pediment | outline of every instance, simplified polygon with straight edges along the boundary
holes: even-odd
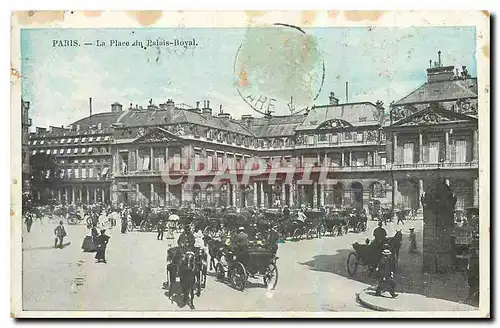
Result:
[[[353,125],[348,122],[344,120],[338,119],[330,119],[325,121],[318,125],[317,130],[333,129],[337,129],[348,128],[352,127]]]
[[[156,128],[152,129],[149,131],[145,131],[142,136],[139,136],[135,141],[134,139],[134,143],[145,143],[166,142],[177,141],[179,138],[172,133],[162,128]]]
[[[394,123],[392,126],[396,126],[400,127],[405,126],[431,125],[435,125],[451,123],[456,122],[477,121],[477,119],[467,115],[448,110],[438,106],[430,106],[430,107],[415,113]]]

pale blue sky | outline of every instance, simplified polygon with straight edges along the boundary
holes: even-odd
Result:
[[[88,98],[93,97],[93,113],[109,111],[111,103],[117,101],[128,107],[130,103],[146,106],[150,97],[157,104],[172,98],[177,103],[181,102],[193,105],[197,101],[210,100],[213,109],[218,109],[220,104],[235,117],[254,112],[240,97],[236,91],[233,70],[236,52],[245,37],[246,29],[205,29],[185,28],[179,29],[144,28],[140,29],[24,29],[21,33],[21,66],[23,98],[31,102],[31,115],[35,126],[68,125],[74,121],[88,115]],[[349,102],[382,100],[386,105],[401,98],[425,82],[429,59],[436,60],[438,50],[442,51],[443,65],[467,65],[471,74],[476,77],[475,46],[475,29],[471,27],[436,27],[430,28],[328,28],[303,29],[309,34],[315,36],[322,52],[326,70],[324,85],[316,105],[327,104],[329,91],[334,91],[341,102],[345,101],[345,82],[349,81]],[[52,39],[73,39],[79,42],[116,39],[128,41],[154,39],[159,37],[170,39],[197,40],[198,47],[186,50],[162,47],[159,56],[156,48],[142,49],[138,47],[100,47],[93,46],[67,47],[52,47]],[[285,113],[286,108],[277,108],[277,113]]]

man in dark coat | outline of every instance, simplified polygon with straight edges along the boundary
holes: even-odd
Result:
[[[164,233],[165,227],[165,222],[164,217],[160,216],[157,223],[157,229],[158,233],[157,236],[157,240],[163,240]]]
[[[382,246],[386,238],[387,234],[386,230],[382,227],[382,223],[383,222],[379,221],[378,226],[374,231],[373,233],[374,239],[374,243],[377,247],[382,248]]]
[[[376,296],[381,296],[384,292],[388,291],[393,298],[399,296],[395,292],[395,286],[396,284],[394,280],[394,266],[392,262],[392,252],[386,249],[382,252],[382,256],[380,262],[377,267],[376,271],[379,277],[379,283],[376,289]]]
[[[127,230],[128,218],[129,211],[128,208],[126,208],[122,211],[121,216],[121,232],[122,234],[126,233]]]
[[[178,246],[182,248],[184,250],[190,249],[194,246],[195,242],[195,238],[193,234],[190,229],[189,225],[185,224],[187,225],[184,225],[184,230],[181,234],[178,239]]]
[[[63,240],[66,235],[67,237],[67,234],[63,225],[63,221],[60,221],[58,226],[55,228],[54,232],[56,237],[55,239],[55,243],[54,247],[57,248],[62,248],[63,246]]]
[[[96,239],[96,247],[97,251],[95,257],[96,260],[97,258],[97,263],[101,262],[106,263],[105,253],[107,245],[109,241],[110,237],[105,234],[106,229],[102,229],[100,234]]]
[[[27,232],[29,233],[31,229],[31,227],[33,223],[33,215],[30,213],[29,212],[26,216],[25,223],[27,228]]]

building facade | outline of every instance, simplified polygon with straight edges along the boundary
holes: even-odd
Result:
[[[459,208],[477,205],[478,190],[477,125],[477,83],[463,67],[461,74],[439,63],[427,70],[429,80],[407,96],[391,105],[389,119],[381,102],[340,103],[332,92],[326,105],[315,106],[306,113],[300,115],[255,117],[247,114],[235,120],[221,106],[217,112],[213,111],[208,100],[193,106],[177,105],[170,99],[164,104],[156,105],[151,101],[146,109],[130,106],[127,110],[119,103],[111,104],[111,112],[94,115],[73,123],[70,128],[37,129],[30,137],[31,153],[41,151],[55,155],[64,171],[63,183],[52,191],[60,202],[90,202],[101,200],[115,204],[124,203],[132,204],[149,203],[159,206],[193,205],[197,207],[215,207],[224,206],[247,207],[300,206],[304,204],[314,207],[327,205],[332,207],[359,206],[367,207],[371,200],[417,210],[421,208],[419,198],[432,180],[441,176],[447,180],[457,196]],[[228,166],[236,174],[226,175]],[[168,179],[177,183],[168,183],[165,174],[168,168]],[[303,180],[313,181],[304,185]]]
[[[31,188],[31,184],[30,183],[31,179],[30,170],[30,157],[29,140],[30,128],[32,124],[32,120],[29,116],[30,102],[21,99],[21,145],[22,167],[22,188],[23,192],[29,192]]]

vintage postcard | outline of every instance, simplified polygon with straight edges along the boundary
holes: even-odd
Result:
[[[31,11],[12,13],[11,105],[12,129],[11,234],[11,315],[16,318],[37,317],[285,317],[292,318],[315,317],[490,317],[490,187],[489,183],[490,97],[489,12],[256,11],[212,12]]]

